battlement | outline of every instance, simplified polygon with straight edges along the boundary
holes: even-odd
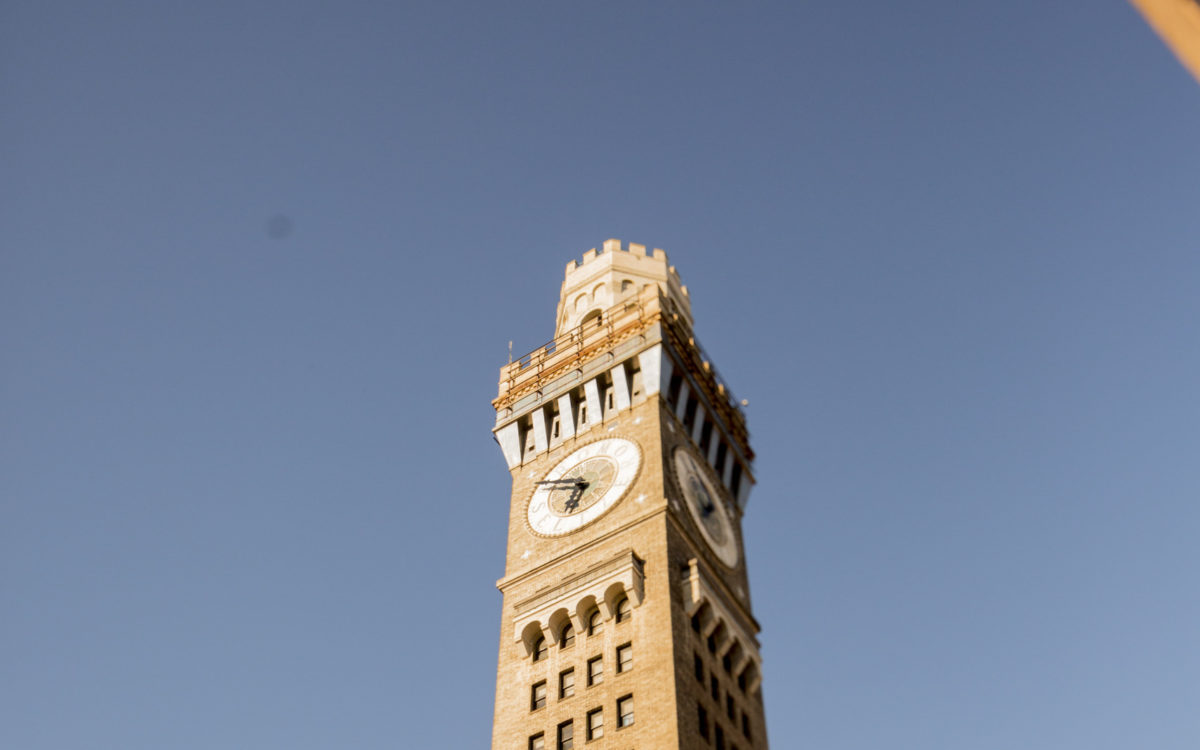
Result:
[[[566,266],[556,321],[556,336],[564,333],[626,299],[635,297],[648,287],[657,286],[675,303],[690,325],[692,323],[688,290],[683,284],[675,267],[670,265],[665,251],[656,247],[648,253],[645,245],[630,242],[626,249],[620,239],[605,240],[600,250],[593,248],[584,253],[581,261],[572,260]]]

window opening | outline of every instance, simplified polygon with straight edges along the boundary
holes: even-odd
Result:
[[[562,699],[572,697],[574,693],[575,680],[574,675],[574,668],[563,671],[559,676],[559,698]]]
[[[531,691],[531,710],[537,710],[545,706],[547,697],[546,681],[543,680],[533,685]]]
[[[588,685],[591,686],[599,684],[603,682],[603,667],[602,656],[596,656],[588,661],[587,665],[588,671]]]
[[[603,715],[601,707],[591,710],[587,715],[587,739],[591,740],[603,737]]]
[[[633,725],[634,721],[634,709],[633,696],[629,695],[622,698],[617,701],[618,727],[621,728]]]
[[[617,658],[617,673],[623,673],[629,671],[632,667],[633,656],[632,655],[632,645],[627,643],[619,647],[616,652]]]

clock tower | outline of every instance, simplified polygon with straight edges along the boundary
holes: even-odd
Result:
[[[492,750],[563,750],[584,746],[622,750],[767,750],[757,623],[752,615],[741,526],[753,480],[752,457],[743,412],[694,336],[688,291],[662,250],[611,240],[566,265],[553,341],[501,368],[494,434],[513,477],[505,573],[497,585],[503,595]]]

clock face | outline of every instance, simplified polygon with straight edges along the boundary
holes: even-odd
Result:
[[[527,514],[528,522],[535,532],[548,536],[558,536],[572,532],[600,517],[624,495],[636,476],[640,465],[640,450],[634,442],[621,438],[607,438],[581,447],[560,462],[538,482],[529,504]]]
[[[737,543],[719,491],[709,480],[705,470],[689,451],[682,446],[675,448],[674,457],[675,472],[690,513],[706,542],[720,561],[730,567],[736,565],[739,557]]]

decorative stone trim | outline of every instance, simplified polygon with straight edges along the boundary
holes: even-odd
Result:
[[[517,603],[514,607],[514,641],[524,641],[526,649],[530,654],[539,634],[546,637],[549,642],[556,643],[563,625],[568,617],[578,632],[584,632],[591,613],[598,608],[603,619],[608,620],[614,616],[617,603],[623,596],[628,597],[634,608],[640,607],[644,596],[644,562],[627,548],[616,556]]]
[[[761,658],[758,652],[757,640],[723,604],[716,585],[705,576],[697,558],[691,558],[682,581],[683,605],[689,619],[704,610],[701,633],[706,639],[716,633],[717,637],[716,657],[721,658],[728,653],[732,655],[735,674],[750,668],[750,676],[747,681],[747,692],[754,692],[761,685]]]

